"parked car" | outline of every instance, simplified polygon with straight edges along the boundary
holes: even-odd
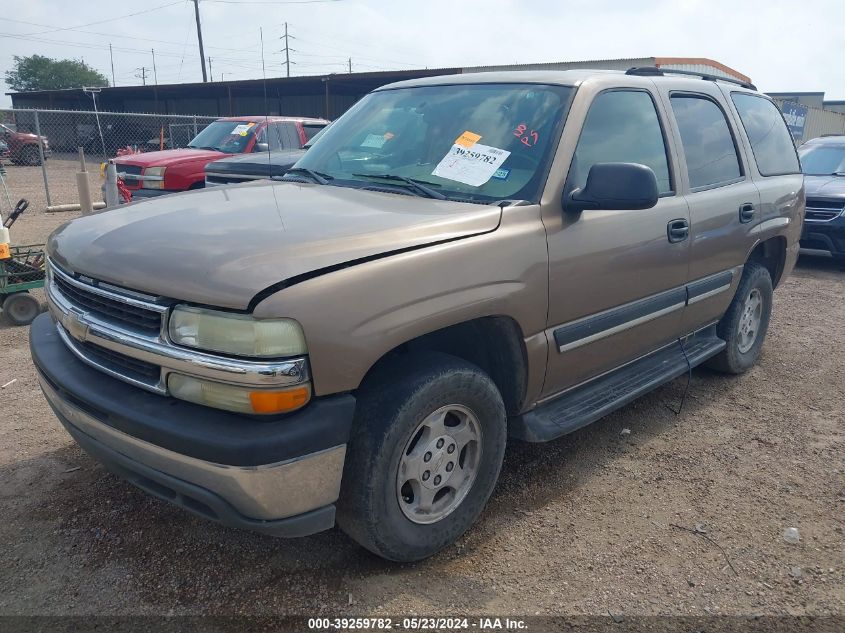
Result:
[[[799,154],[805,178],[806,198],[806,212],[800,244],[802,254],[832,257],[845,263],[845,135],[830,135],[811,140],[799,147]]]
[[[282,143],[277,149],[266,152],[239,155],[214,161],[205,166],[205,187],[226,184],[235,184],[253,180],[274,178],[283,176],[305,153],[316,140],[321,136],[328,126],[327,125],[312,135],[308,141],[298,148],[285,148]]]
[[[4,141],[0,139],[0,160],[6,160],[10,158],[10,150],[8,144]]]
[[[211,123],[192,140],[186,148],[147,152],[123,156],[115,159],[118,173],[122,174],[126,185],[134,198],[154,197],[174,192],[202,188],[205,183],[204,166],[224,155],[245,154],[253,152],[266,152],[278,143],[282,147],[301,147],[311,136],[329,122],[321,119],[286,117],[247,116],[222,118]]]
[[[0,139],[8,145],[10,156],[10,161],[15,164],[24,165],[40,165],[41,161],[38,146],[39,138],[42,144],[42,148],[45,159],[51,155],[51,151],[47,137],[25,132],[19,132],[6,125],[0,124]]]
[[[420,560],[453,543],[479,517],[497,481],[508,437],[542,443],[572,432],[705,362],[726,373],[741,374],[756,364],[767,332],[774,290],[796,263],[804,206],[803,177],[786,123],[775,104],[752,86],[714,77],[688,78],[649,68],[627,71],[492,72],[417,79],[381,87],[354,104],[282,179],[159,198],[72,220],[48,238],[48,311],[31,325],[31,351],[45,395],[64,427],[91,455],[144,490],[208,519],[277,536],[302,536],[338,525],[363,546],[392,561]]]

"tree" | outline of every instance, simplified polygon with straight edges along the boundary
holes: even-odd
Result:
[[[73,88],[79,88],[85,86],[109,86],[108,81],[105,76],[82,61],[65,59],[58,60],[38,55],[34,55],[26,57],[14,56],[14,68],[5,72],[6,83],[12,90],[20,92],[42,90]]]

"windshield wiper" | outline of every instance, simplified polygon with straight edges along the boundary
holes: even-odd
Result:
[[[401,181],[407,184],[410,188],[427,197],[443,200],[447,199],[447,196],[431,188],[433,186],[441,186],[437,184],[405,177],[400,175],[388,174],[371,174],[353,173],[352,175],[358,177]]]
[[[306,168],[296,167],[289,169],[283,176],[273,176],[272,179],[277,180],[284,180],[287,175],[305,174],[315,182],[322,185],[328,184],[329,180],[333,179],[333,176]]]
[[[200,149],[214,151],[224,153],[223,151],[218,148],[209,146],[197,146],[189,145],[186,147],[194,149]]]

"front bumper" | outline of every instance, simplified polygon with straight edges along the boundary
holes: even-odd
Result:
[[[817,222],[805,220],[802,231],[800,243],[802,254],[827,256],[837,258],[845,258],[845,217],[840,216],[832,220]]]
[[[284,537],[296,537],[332,528],[350,427],[355,404],[354,397],[346,395],[317,399],[296,414],[265,420],[219,411],[147,392],[104,375],[77,359],[65,346],[48,314],[40,315],[31,326],[30,347],[45,397],[66,429],[89,454],[122,477],[151,494],[219,523]]]

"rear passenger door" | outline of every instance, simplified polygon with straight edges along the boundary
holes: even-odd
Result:
[[[747,162],[738,139],[733,117],[729,116],[724,97],[716,85],[702,81],[702,86],[694,91],[678,90],[664,90],[662,95],[674,120],[674,131],[682,165],[679,183],[689,205],[690,223],[688,306],[684,314],[684,330],[692,331],[718,320],[730,303],[740,276],[743,263],[754,242],[752,231],[760,214],[760,199],[758,190],[748,174]]]
[[[547,334],[550,346],[544,396],[552,395],[637,358],[679,337],[686,295],[688,239],[669,235],[670,225],[689,225],[685,199],[676,193],[674,167],[669,140],[658,101],[651,91],[633,87],[607,89],[595,95],[588,105],[567,178],[566,191],[584,186],[591,166],[598,163],[627,162],[643,164],[655,171],[660,197],[655,207],[641,210],[588,210],[578,213],[561,212],[559,207],[545,218],[549,256],[549,310]]]

